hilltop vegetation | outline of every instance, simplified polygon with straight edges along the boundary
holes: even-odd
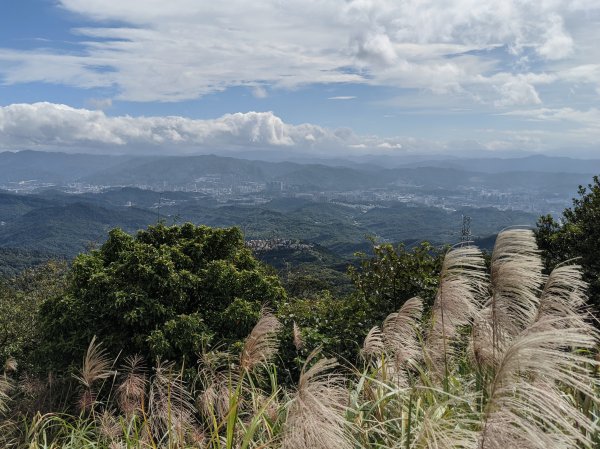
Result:
[[[302,449],[407,447],[417,449],[456,447],[475,449],[571,447],[592,448],[599,444],[598,363],[593,356],[600,339],[585,306],[585,284],[576,265],[562,265],[546,277],[532,231],[517,229],[501,232],[496,241],[488,273],[485,259],[477,247],[466,245],[438,252],[425,245],[411,252],[385,245],[377,247],[373,258],[365,258],[353,275],[356,293],[334,304],[331,297],[287,301],[282,295],[250,320],[256,323],[238,345],[210,348],[201,343],[207,325],[232,328],[223,335],[240,332],[250,322],[236,314],[202,322],[227,291],[227,298],[248,294],[253,302],[265,295],[246,288],[230,290],[237,282],[229,276],[213,278],[209,290],[197,289],[201,302],[180,294],[185,286],[193,288],[190,258],[199,257],[195,264],[202,271],[238,271],[230,263],[257,268],[236,230],[218,231],[186,225],[179,227],[158,226],[131,238],[117,231],[100,250],[78,260],[64,288],[53,273],[38,275],[54,282],[38,284],[48,295],[37,303],[25,302],[23,296],[12,295],[13,303],[31,306],[20,315],[50,321],[65,318],[64,309],[53,316],[50,310],[65,300],[75,314],[70,325],[41,326],[42,350],[38,352],[34,370],[23,372],[9,350],[0,382],[1,443],[18,447],[67,449],[160,448],[271,448]],[[194,360],[172,351],[173,364],[162,359],[146,360],[144,346],[131,347],[128,342],[155,343],[153,334],[121,335],[143,326],[162,325],[162,314],[185,302],[193,307],[169,325],[168,345],[184,342]],[[72,356],[72,375],[46,377],[51,346]],[[72,339],[73,326],[88,339]],[[16,351],[16,357],[27,361],[29,353]],[[341,366],[331,355],[342,348],[340,355]],[[260,279],[257,271],[248,277],[240,271],[241,277]],[[91,335],[100,330],[102,341]],[[254,308],[239,306],[238,313]],[[128,282],[142,275],[138,284]],[[35,367],[43,374],[34,378]],[[22,326],[23,319],[9,324]]]
[[[535,223],[536,216],[530,213],[515,211],[502,211],[492,208],[481,209],[465,208],[455,211],[446,211],[440,208],[393,202],[366,210],[348,205],[299,199],[286,202],[276,199],[262,205],[251,206],[220,204],[208,196],[182,192],[155,192],[131,188],[118,188],[95,194],[70,195],[56,191],[48,191],[33,195],[19,195],[0,192],[0,220],[4,223],[0,228],[0,247],[43,252],[70,258],[91,246],[102,244],[109,230],[118,226],[127,232],[134,232],[160,220],[170,223],[187,221],[216,227],[240,226],[247,239],[266,239],[279,238],[301,240],[317,244],[332,252],[341,264],[349,259],[354,252],[369,249],[364,236],[371,235],[385,241],[412,243],[427,240],[437,244],[458,241],[463,214],[472,216],[472,231],[476,237],[487,237],[510,225]]]

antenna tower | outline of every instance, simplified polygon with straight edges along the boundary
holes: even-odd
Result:
[[[469,216],[464,215],[463,214],[462,219],[461,241],[462,242],[468,242],[472,241],[471,226],[471,217]]]

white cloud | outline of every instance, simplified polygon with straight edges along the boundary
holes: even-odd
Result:
[[[541,0],[537,1],[505,0],[450,0],[444,1],[396,0],[280,0],[215,2],[191,0],[59,0],[60,7],[99,24],[74,30],[83,39],[78,52],[68,54],[47,50],[0,49],[0,77],[5,84],[38,81],[81,87],[115,87],[118,99],[138,101],[177,101],[196,98],[234,86],[248,86],[260,99],[266,92],[262,86],[290,88],[316,83],[359,83],[428,90],[440,94],[469,92],[473,99],[502,107],[513,104],[537,104],[544,99],[536,90],[538,79],[523,82],[520,64],[534,59],[534,75],[544,76],[546,72],[564,73],[563,80],[578,76],[575,67],[585,65],[600,36],[596,21],[600,10],[600,1]],[[593,80],[579,76],[580,82],[600,84],[595,74]]]
[[[264,87],[260,86],[256,86],[251,89],[252,94],[255,98],[262,99],[266,98],[268,96],[268,92],[267,91]]]
[[[402,148],[402,144],[398,143],[383,142],[377,145],[378,148],[387,149],[400,149]]]
[[[596,108],[591,108],[584,111],[571,108],[561,108],[557,109],[547,108],[536,108],[538,109],[518,110],[512,111],[502,114],[508,116],[515,116],[522,117],[528,120],[544,122],[570,122],[574,124],[578,124],[600,129],[600,110]]]
[[[501,107],[517,105],[538,105],[542,103],[536,90],[532,85],[522,78],[517,78],[515,77],[500,86],[498,89],[501,95],[501,99],[497,100],[495,104]]]
[[[328,100],[350,100],[358,98],[355,96],[334,96],[332,97],[328,97]]]
[[[308,123],[294,125],[287,123],[271,112],[252,112],[227,114],[215,119],[201,120],[177,116],[155,117],[110,116],[100,110],[91,110],[50,103],[12,104],[0,108],[0,150],[23,149],[124,154],[170,154],[221,153],[259,150],[332,156],[380,153],[436,153],[451,152],[455,154],[466,151],[535,150],[548,147],[545,138],[555,139],[556,135],[532,131],[501,136],[495,130],[473,139],[448,142],[407,137],[382,137],[375,135],[359,135],[347,128],[331,129]],[[600,111],[592,110],[585,119],[590,124]],[[530,116],[553,116],[548,112],[532,112]],[[576,111],[563,111],[562,115],[573,116]]]
[[[142,152],[149,153],[190,153],[206,151],[225,151],[235,149],[253,148],[289,151],[299,150],[318,153],[343,152],[353,148],[373,149],[383,142],[384,148],[401,148],[401,145],[374,137],[360,137],[348,129],[330,129],[311,124],[292,125],[285,122],[271,112],[252,112],[228,114],[218,118],[209,120],[191,119],[177,116],[155,117],[108,116],[100,110],[77,109],[66,105],[49,103],[13,104],[0,108],[0,141],[4,149],[33,148],[54,149],[124,153]]]

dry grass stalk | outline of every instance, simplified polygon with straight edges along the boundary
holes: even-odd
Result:
[[[497,449],[509,447],[521,447],[534,449],[553,448],[592,447],[591,435],[598,430],[598,425],[582,413],[562,391],[560,387],[570,389],[594,398],[600,381],[592,374],[597,363],[581,354],[580,349],[591,350],[598,344],[598,332],[587,327],[574,327],[569,317],[552,319],[557,321],[550,326],[542,321],[534,323],[513,341],[500,360],[490,388],[479,445],[479,449]],[[556,327],[562,329],[558,333]]]
[[[306,361],[301,373],[297,391],[291,400],[283,433],[282,449],[328,449],[332,448],[341,449],[351,449],[353,445],[345,417],[348,396],[343,377],[337,374],[332,374],[331,370],[338,366],[335,359],[324,358],[319,360],[307,369],[309,365],[317,355],[319,351],[313,351]]]
[[[294,320],[293,325],[293,330],[292,328],[293,337],[293,343],[297,351],[299,351],[304,348],[304,343],[301,330]]]
[[[538,309],[540,289],[544,280],[541,260],[533,232],[526,229],[510,229],[501,232],[497,238],[492,255],[491,266],[491,297],[486,303],[479,320],[475,323],[473,337],[473,350],[477,361],[482,365],[497,364],[504,350],[516,336],[535,321]]]
[[[150,384],[150,391],[148,409],[154,435],[159,439],[168,434],[173,441],[183,441],[188,433],[193,431],[195,426],[195,409],[191,395],[188,391],[182,377],[182,373],[175,370],[173,363],[162,364],[159,360],[155,368],[155,373]]]
[[[123,378],[117,389],[117,401],[120,409],[128,418],[141,412],[145,399],[148,382],[143,358],[139,355],[134,355],[126,358],[123,365],[122,370],[124,374]]]
[[[96,337],[93,337],[84,358],[83,365],[78,375],[73,375],[83,387],[78,400],[78,405],[81,410],[89,410],[94,406],[96,399],[96,394],[94,387],[97,382],[108,378],[115,373],[110,370],[111,366],[111,362],[107,355],[106,351],[101,347],[101,343],[96,343]]]
[[[10,393],[12,389],[13,385],[11,379],[4,375],[0,376],[0,413],[6,413],[9,409]]]
[[[478,440],[478,433],[475,429],[478,423],[472,421],[472,417],[464,414],[459,411],[462,405],[461,402],[467,398],[453,399],[447,401],[441,401],[426,408],[421,419],[416,424],[416,435],[410,446],[411,448],[434,449],[471,449],[475,448]],[[448,413],[448,410],[453,410],[453,413]]]
[[[427,337],[426,354],[430,369],[435,370],[440,377],[446,371],[454,355],[454,345],[458,336],[459,329],[472,323],[479,313],[483,296],[487,286],[487,276],[485,272],[485,263],[479,249],[473,246],[453,247],[445,256],[440,276],[440,282],[432,311],[432,324]]]
[[[265,311],[246,339],[240,358],[240,367],[246,371],[251,371],[258,365],[268,362],[277,352],[279,346],[279,342],[277,336],[281,329],[281,324],[275,316]]]
[[[366,360],[371,360],[380,357],[384,352],[385,348],[383,340],[383,335],[380,328],[378,326],[374,326],[368,333],[364,340],[363,345],[361,349],[361,356]]]
[[[547,280],[541,295],[536,321],[555,318],[566,317],[570,317],[575,321],[571,324],[583,325],[585,321],[581,320],[585,317],[585,309],[586,297],[585,292],[587,288],[587,284],[582,280],[581,267],[577,265],[562,265],[554,269]]]

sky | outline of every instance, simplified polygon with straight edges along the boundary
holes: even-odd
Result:
[[[537,153],[600,158],[600,0],[168,0],[0,0],[0,150],[30,149],[123,154],[186,154],[254,150],[328,156],[388,154],[508,155]]]

